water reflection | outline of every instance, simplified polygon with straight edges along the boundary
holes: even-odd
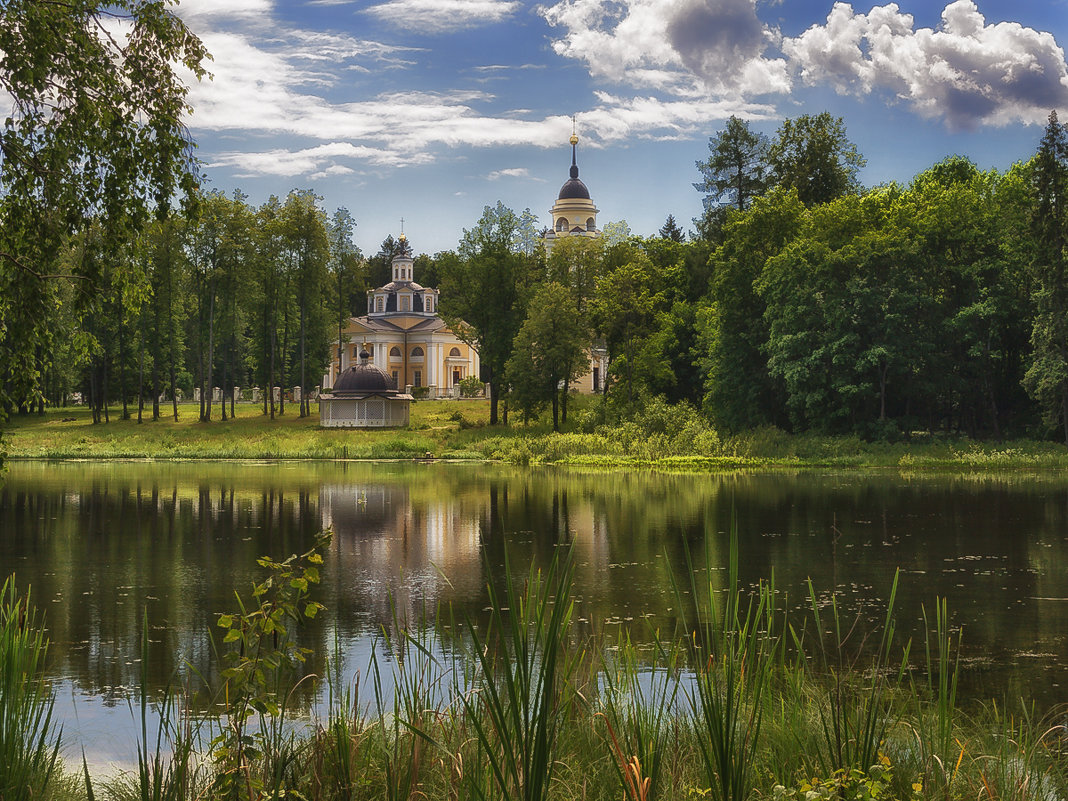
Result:
[[[314,653],[308,668],[320,674],[336,636],[346,653],[366,655],[371,638],[398,615],[415,619],[445,603],[477,618],[487,604],[486,581],[503,582],[506,547],[513,572],[522,577],[531,563],[545,565],[559,545],[575,548],[579,623],[584,630],[612,635],[626,625],[637,639],[674,628],[677,613],[671,575],[684,575],[686,550],[702,565],[706,555],[722,578],[733,519],[742,545],[742,580],[750,585],[773,574],[787,604],[802,607],[806,578],[826,597],[835,587],[847,611],[877,622],[896,567],[903,570],[897,616],[901,630],[918,637],[923,605],[947,596],[953,624],[965,626],[969,693],[997,697],[1021,687],[1044,703],[1060,700],[1068,647],[1068,594],[1064,570],[1068,548],[1068,479],[1047,475],[929,477],[886,474],[773,472],[708,475],[572,472],[445,464],[162,464],[133,463],[13,463],[0,493],[0,570],[13,572],[47,611],[54,670],[88,696],[116,705],[138,679],[142,624],[147,613],[151,649],[150,684],[161,687],[179,670],[214,675],[210,638],[218,612],[235,608],[234,589],[246,592],[256,575],[255,557],[302,552],[324,524],[336,531],[319,591],[328,611],[300,633]],[[367,667],[350,659],[349,672]]]

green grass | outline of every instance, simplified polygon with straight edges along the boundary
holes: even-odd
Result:
[[[362,430],[320,429],[317,415],[302,419],[292,412],[270,421],[255,404],[239,404],[236,419],[201,424],[196,418],[198,406],[180,406],[180,420],[163,419],[139,424],[134,419],[94,425],[86,407],[51,409],[46,414],[11,417],[0,441],[10,459],[148,458],[155,459],[413,459],[429,454],[435,458],[499,461],[518,465],[551,464],[614,469],[648,465],[662,470],[706,471],[779,467],[802,468],[885,468],[904,472],[937,471],[1051,470],[1068,468],[1068,447],[1041,441],[981,442],[958,437],[918,434],[904,443],[867,442],[855,436],[793,435],[769,427],[722,438],[692,410],[660,404],[639,420],[605,427],[594,424],[594,399],[580,397],[574,400],[568,429],[556,434],[544,420],[528,425],[488,426],[489,404],[484,400],[419,401],[411,406],[411,426],[406,429]]]

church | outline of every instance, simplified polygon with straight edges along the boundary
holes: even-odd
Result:
[[[403,232],[399,238],[400,251],[392,260],[392,281],[368,292],[367,315],[351,318],[342,333],[344,344],[335,355],[323,380],[323,388],[333,387],[340,374],[359,363],[361,353],[366,353],[370,363],[392,377],[397,390],[411,389],[414,397],[458,397],[460,380],[480,374],[478,351],[458,337],[437,314],[439,290],[422,286],[414,281],[412,249]],[[578,137],[573,133],[570,139],[572,158],[569,176],[551,209],[553,225],[544,232],[543,239],[547,254],[564,237],[598,238],[601,234],[597,224],[597,209],[584,182],[580,179],[577,158]],[[582,394],[602,391],[607,360],[605,350],[595,346],[591,351],[591,371],[571,385]]]
[[[445,323],[437,313],[439,290],[422,286],[413,280],[414,263],[410,244],[403,233],[399,236],[399,251],[392,261],[392,281],[368,292],[368,313],[364,316],[351,318],[342,333],[345,344],[331,364],[329,373],[324,378],[323,387],[331,387],[339,375],[359,361],[361,350],[368,354],[370,362],[391,377],[398,389],[411,387],[413,396],[446,397],[458,395],[460,382],[468,376],[479,376],[479,359],[475,349],[460,339]]]

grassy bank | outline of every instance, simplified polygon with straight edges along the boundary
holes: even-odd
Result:
[[[771,584],[743,592],[736,583],[737,550],[733,547],[728,579],[702,564],[676,589],[686,625],[650,649],[638,649],[627,639],[579,638],[571,622],[583,614],[572,593],[570,558],[566,553],[545,572],[490,596],[490,607],[479,625],[441,613],[435,626],[410,627],[397,619],[359,684],[319,683],[330,707],[325,718],[292,726],[288,703],[297,686],[320,679],[301,675],[302,656],[295,634],[303,618],[315,613],[313,595],[321,549],[281,562],[260,560],[268,574],[243,607],[218,616],[221,657],[216,718],[188,712],[179,693],[140,702],[142,716],[154,705],[163,722],[142,730],[136,772],[109,782],[90,782],[95,798],[194,799],[302,798],[387,800],[518,799],[525,801],[665,801],[775,799],[813,801],[1059,801],[1068,792],[1063,709],[1041,716],[1020,699],[962,711],[955,694],[958,635],[946,628],[945,605],[934,603],[927,636],[912,659],[895,639],[891,601],[883,626],[859,633],[838,616],[834,601],[812,588],[808,617],[787,621]],[[86,798],[89,794],[60,781],[50,792],[43,767],[37,767],[26,793],[0,792],[0,798]],[[40,729],[40,713],[15,719],[34,729],[47,755],[55,734]],[[23,604],[8,596],[1,621],[22,615]],[[48,699],[37,698],[32,708],[48,712]],[[22,653],[35,650],[22,638]]]
[[[1038,441],[976,442],[962,438],[920,435],[898,443],[871,443],[852,436],[790,435],[772,428],[722,438],[694,413],[658,406],[637,421],[598,427],[583,397],[575,403],[569,430],[555,434],[544,424],[488,427],[489,404],[484,400],[426,401],[412,404],[410,428],[382,430],[321,430],[317,416],[301,419],[291,412],[270,421],[257,405],[239,404],[236,419],[201,424],[194,405],[181,406],[178,423],[169,418],[138,424],[135,419],[94,425],[86,408],[49,410],[45,415],[16,416],[7,422],[2,442],[9,458],[298,459],[406,459],[423,457],[496,460],[516,464],[564,464],[611,467],[644,465],[667,469],[696,470],[747,467],[871,467],[909,470],[1068,469],[1068,450],[1062,445]]]

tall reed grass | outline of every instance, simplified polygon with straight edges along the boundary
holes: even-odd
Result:
[[[864,633],[846,621],[834,598],[823,598],[810,586],[808,611],[788,625],[773,581],[748,589],[738,584],[738,547],[734,540],[724,586],[713,581],[716,566],[708,561],[677,584],[680,629],[650,635],[642,646],[625,633],[616,642],[577,636],[571,553],[565,551],[545,570],[514,579],[510,568],[487,588],[488,621],[454,621],[446,608],[431,620],[395,621],[381,636],[366,680],[340,686],[340,648],[336,647],[324,721],[295,718],[291,700],[301,683],[316,680],[285,668],[276,675],[285,683],[260,682],[254,671],[272,671],[296,655],[289,643],[301,621],[289,612],[307,607],[302,584],[317,554],[264,565],[299,597],[265,588],[254,606],[219,619],[234,641],[255,646],[273,612],[287,631],[229,661],[230,706],[213,745],[195,736],[180,692],[153,703],[142,686],[138,771],[124,786],[105,786],[101,796],[119,799],[315,799],[319,801],[668,801],[777,799],[784,801],[1060,801],[1068,796],[1065,710],[1039,715],[1025,703],[991,703],[964,715],[957,698],[959,634],[951,631],[945,601],[938,601],[923,649],[925,662],[910,664],[908,644],[896,644],[892,610],[897,585],[892,585],[882,625]],[[30,607],[9,584],[4,586],[2,612],[4,739],[2,799],[47,798],[58,746],[42,664],[46,643]],[[261,718],[256,727],[243,725],[244,709]]]
[[[48,644],[41,619],[31,602],[30,594],[20,595],[13,577],[8,577],[0,587],[0,801],[20,801],[40,798],[47,793],[56,770],[61,736],[53,718],[54,696],[44,672]]]

